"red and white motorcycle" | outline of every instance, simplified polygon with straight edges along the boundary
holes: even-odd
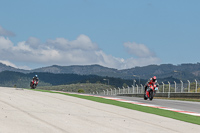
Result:
[[[155,97],[156,92],[158,89],[158,84],[153,84],[155,85],[150,85],[146,87],[144,94],[144,100],[150,99],[148,100],[153,100],[154,95]]]
[[[35,89],[38,83],[36,80],[32,80],[30,84],[31,89]]]

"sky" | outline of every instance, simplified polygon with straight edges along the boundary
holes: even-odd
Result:
[[[145,66],[153,64],[172,64],[177,65],[185,63],[195,63],[200,62],[200,7],[200,0],[39,0],[0,0],[0,62],[13,67],[27,70],[54,65],[66,66],[77,65],[87,65],[98,64],[106,67],[118,69],[126,69],[133,68],[137,66]]]

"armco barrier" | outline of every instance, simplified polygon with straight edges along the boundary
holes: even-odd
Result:
[[[191,98],[200,99],[200,93],[157,93],[156,92],[155,97],[159,97],[172,98]],[[121,96],[136,97],[142,97],[145,95],[143,94],[117,94],[117,96]]]

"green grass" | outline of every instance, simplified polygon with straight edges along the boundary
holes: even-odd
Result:
[[[97,97],[89,96],[80,95],[74,94],[69,94],[60,92],[56,92],[45,90],[41,90],[35,89],[35,91],[47,92],[54,93],[62,94],[75,97],[89,100],[102,103],[113,105],[126,108],[129,109],[135,110],[139,111],[153,114],[170,118],[174,119],[191,123],[200,125],[200,117],[198,116],[194,116],[180,113],[166,110],[155,108],[149,107],[138,105],[133,104],[129,103],[126,103],[118,101],[106,99]]]

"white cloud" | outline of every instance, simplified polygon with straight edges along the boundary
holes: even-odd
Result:
[[[7,60],[0,60],[0,63],[4,64],[8,66],[10,66],[16,68],[27,70],[31,70],[31,68],[27,66],[17,66],[11,62]]]
[[[2,36],[0,36],[0,50],[7,49],[11,48],[13,45],[13,43],[8,39],[10,38],[6,38]]]
[[[0,36],[15,36],[15,34],[13,32],[6,30],[0,26]]]
[[[144,66],[152,64],[157,64],[162,61],[156,56],[156,54],[143,44],[138,44],[134,42],[133,43],[129,42],[125,42],[127,43],[124,43],[124,46],[127,52],[132,55],[137,56],[137,58],[130,58],[124,61],[124,65],[125,63],[126,65],[125,67],[129,68],[133,66]]]
[[[41,44],[42,44],[39,39],[38,39],[34,37],[29,37],[27,41],[25,43],[26,45],[32,48],[37,49],[38,49]]]
[[[124,43],[124,46],[128,53],[135,55],[139,57],[151,57],[156,55],[151,51],[143,44],[136,44],[134,41],[133,43],[127,42],[128,43]]]
[[[76,40],[70,41],[66,40],[68,39],[62,38],[57,38],[54,40],[47,40],[46,45],[47,47],[48,45],[50,49],[51,48],[57,49],[62,51],[65,50],[82,49],[80,50],[88,51],[97,50],[98,48],[98,46],[94,43],[92,43],[92,42],[88,36],[84,35],[79,35],[81,36],[78,36]]]
[[[17,66],[9,61],[7,60],[0,60],[0,63],[5,64],[5,65],[17,68]]]
[[[47,40],[44,44],[38,38],[31,37],[26,41],[22,41],[15,45],[7,38],[0,36],[0,60],[9,60],[11,66],[17,67],[13,64],[10,62],[20,62],[20,64],[38,64],[38,66],[59,65],[66,65],[64,66],[73,65],[84,65],[97,64],[108,67],[113,68],[122,69],[131,68],[137,66],[142,66],[157,63],[159,62],[159,58],[156,57],[154,53],[149,50],[146,46],[142,44],[130,43],[124,43],[124,47],[128,50],[128,52],[139,57],[135,58],[126,59],[114,57],[115,56],[105,54],[98,46],[97,44],[93,43],[89,37],[85,35],[79,35],[76,40],[70,41],[64,38],[57,38],[54,40]],[[29,69],[29,67],[25,66],[18,67],[19,68],[24,68]]]

